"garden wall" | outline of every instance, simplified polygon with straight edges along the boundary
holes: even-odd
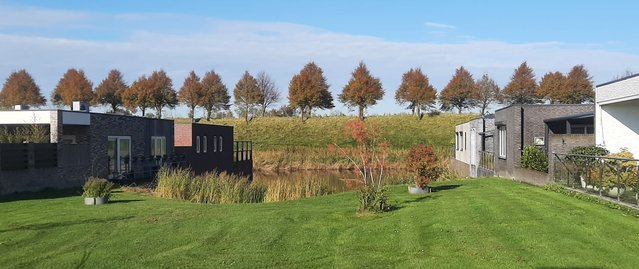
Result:
[[[507,172],[508,171],[503,171],[497,172],[497,176],[506,178],[510,178],[517,181],[526,183],[538,186],[542,186],[550,182],[550,178],[548,173],[536,171],[518,167],[514,167],[512,170],[512,174]]]
[[[455,159],[456,158],[450,158],[449,167],[452,171],[461,177],[469,177],[470,173],[470,169],[469,164],[463,162]]]

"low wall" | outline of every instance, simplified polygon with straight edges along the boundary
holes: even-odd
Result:
[[[77,166],[73,167],[34,168],[30,169],[13,171],[0,171],[0,195],[2,195],[19,192],[27,192],[40,191],[47,188],[58,189],[72,188],[82,186],[90,172],[90,166]]]
[[[548,173],[536,171],[524,168],[514,167],[513,169],[513,173],[511,174],[507,172],[497,172],[497,176],[506,178],[510,178],[517,181],[522,182],[529,184],[538,186],[542,186],[550,182],[551,180]]]
[[[449,162],[449,169],[450,169],[455,173],[461,177],[469,177],[470,175],[470,168],[469,164],[463,162],[450,157]]]

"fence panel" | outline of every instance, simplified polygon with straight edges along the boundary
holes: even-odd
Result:
[[[28,169],[28,144],[0,144],[0,170],[21,170]]]
[[[60,153],[60,161],[59,159],[60,166],[65,167],[84,166],[89,165],[91,161],[90,158],[90,153],[89,155],[90,149],[89,144],[66,144],[61,146]]]
[[[58,163],[57,144],[55,143],[45,143],[43,144],[32,144],[34,155],[33,154],[34,162],[34,167],[37,168],[58,167]]]
[[[554,153],[553,156],[555,164],[552,173],[553,178],[555,182],[565,186],[604,197],[614,199],[620,202],[630,203],[639,205],[639,159],[620,158],[601,156],[582,155],[574,154],[560,154]]]

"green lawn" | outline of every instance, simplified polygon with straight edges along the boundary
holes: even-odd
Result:
[[[252,268],[313,268],[317,267],[348,268],[376,267],[387,268],[463,268],[578,267],[635,268],[639,262],[639,220],[603,206],[502,179],[483,179],[441,183],[437,192],[422,196],[407,195],[405,186],[392,187],[390,199],[397,207],[394,211],[377,216],[359,217],[354,213],[356,202],[353,192],[297,201],[262,204],[206,205],[160,199],[136,194],[118,193],[115,198],[116,203],[98,207],[83,206],[81,197],[64,195],[69,193],[59,192],[46,194],[62,196],[58,198],[37,199],[34,195],[0,197],[0,268],[188,268],[197,267],[220,268],[229,267]]]

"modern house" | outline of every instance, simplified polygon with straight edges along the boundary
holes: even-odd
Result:
[[[175,132],[175,153],[184,156],[184,162],[179,165],[190,168],[194,173],[199,174],[210,172],[224,172],[244,175],[252,178],[252,148],[247,147],[252,144],[248,141],[234,141],[233,127],[228,126],[205,124],[190,123],[186,124],[175,124],[174,128]]]
[[[593,128],[587,124],[588,115],[594,113],[594,104],[541,104],[539,105],[512,105],[495,111],[495,122],[494,147],[495,157],[494,169],[496,175],[511,178],[517,178],[516,174],[519,170],[522,151],[526,145],[534,145],[539,147],[550,154],[549,140],[552,140],[553,145],[565,143],[566,139],[573,139],[568,136],[578,132],[585,136]],[[584,144],[578,141],[569,144]],[[564,142],[555,142],[563,138]],[[565,135],[560,137],[555,135]]]
[[[631,76],[601,84],[596,87],[595,110],[596,114],[595,123],[595,127],[596,144],[605,148],[612,152],[617,152],[623,147],[627,148],[635,157],[639,157],[639,73]]]
[[[455,126],[455,149],[456,171],[463,175],[467,175],[473,177],[483,176],[487,175],[480,167],[480,163],[486,151],[492,152],[493,148],[493,132],[495,127],[494,122],[494,115],[490,115],[483,117],[474,119],[464,123]]]
[[[21,182],[23,189],[16,186],[10,188],[16,190],[31,190],[28,185],[44,187],[69,187],[81,185],[88,176],[96,176],[114,180],[148,178],[159,166],[176,158],[173,152],[173,121],[132,116],[97,113],[93,113],[76,104],[73,110],[28,110],[0,111],[0,128],[14,129],[26,126],[40,126],[49,136],[49,143],[31,144],[0,144],[0,170],[0,187],[10,182]],[[50,156],[44,162],[39,162],[40,155]],[[42,182],[30,182],[41,178],[47,178]]]

